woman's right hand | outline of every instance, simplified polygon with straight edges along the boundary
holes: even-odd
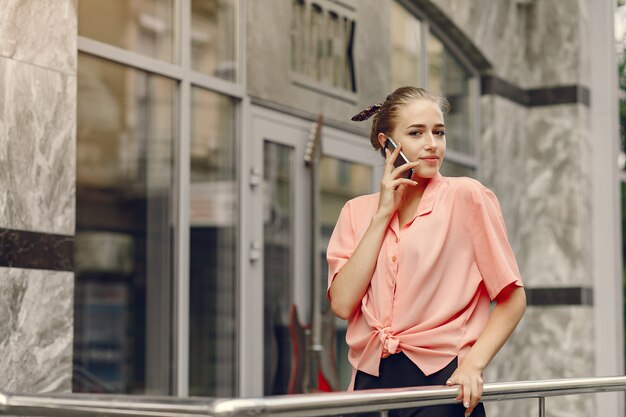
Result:
[[[380,187],[380,196],[378,208],[378,214],[391,218],[396,211],[400,203],[405,190],[409,186],[414,186],[419,183],[411,179],[405,178],[407,171],[418,166],[420,162],[411,162],[398,167],[394,167],[394,162],[400,153],[401,149],[401,145],[399,145],[392,153],[387,148],[385,151],[386,155],[386,159],[384,171]]]
[[[349,319],[360,304],[369,287],[376,265],[387,229],[389,221],[399,206],[403,194],[407,187],[417,185],[415,181],[406,178],[406,172],[410,169],[416,167],[418,163],[409,163],[397,168],[394,167],[393,162],[400,153],[400,146],[394,152],[386,151],[386,161],[381,186],[380,198],[377,212],[372,218],[369,226],[361,238],[356,248],[345,264],[339,271],[332,282],[329,291],[331,303],[331,308],[334,314],[343,319]]]

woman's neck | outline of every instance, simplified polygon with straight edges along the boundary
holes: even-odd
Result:
[[[405,205],[416,199],[421,199],[426,188],[431,179],[429,178],[417,178],[418,185],[414,186],[409,186],[405,189],[402,200]]]

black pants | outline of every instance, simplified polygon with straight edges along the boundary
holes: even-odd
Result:
[[[380,360],[379,378],[357,370],[354,390],[389,388],[417,386],[445,385],[447,380],[458,367],[457,357],[443,369],[427,377],[404,353],[401,352]],[[465,410],[462,403],[445,405],[424,407],[410,409],[392,410],[388,413],[390,417],[464,417]],[[483,404],[479,403],[470,415],[474,417],[485,417],[485,410]],[[362,417],[380,415],[376,414],[358,414]]]

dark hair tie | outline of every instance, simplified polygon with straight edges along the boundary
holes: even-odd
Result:
[[[384,103],[379,103],[368,107],[362,111],[358,113],[351,118],[352,121],[363,121],[368,119],[373,115],[379,111],[383,104]]]

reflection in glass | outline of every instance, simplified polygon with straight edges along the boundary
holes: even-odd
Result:
[[[190,351],[189,390],[191,395],[231,397],[236,395],[236,291],[237,279],[236,260],[238,199],[237,198],[235,142],[235,104],[232,99],[195,87],[192,92],[191,161],[190,214]]]
[[[292,0],[292,17],[290,29],[291,67],[292,71],[306,77],[320,85],[348,91],[356,91],[354,79],[353,56],[353,47],[355,32],[355,22],[347,17],[342,15],[336,10],[322,9],[318,3],[301,0]]]
[[[319,169],[320,177],[320,223],[321,227],[320,240],[322,270],[321,279],[322,288],[327,288],[328,268],[326,261],[326,248],[342,207],[349,199],[372,192],[372,170],[370,166],[338,159],[327,156],[321,158]],[[322,300],[323,327],[329,323],[335,326],[333,341],[334,345],[330,347],[334,352],[339,380],[339,387],[346,388],[350,381],[352,368],[348,360],[348,349],[345,339],[347,321],[336,319],[332,322],[333,317],[327,297],[325,295]],[[322,329],[322,337],[326,337],[329,329]],[[326,338],[323,344],[326,346]]]
[[[77,158],[77,213],[75,255],[76,264],[73,390],[79,392],[106,392],[144,394],[169,394],[170,386],[172,264],[173,149],[176,121],[175,102],[178,89],[174,81],[132,69],[84,54],[78,56]]]
[[[270,212],[264,218],[264,395],[278,395],[287,393],[291,363],[291,347],[289,329],[289,318],[290,308],[293,301],[291,284],[294,280],[292,258],[293,260],[294,234],[293,220],[294,216],[293,149],[286,146],[266,141],[264,145],[264,168],[265,200]]]
[[[308,64],[310,73],[310,77],[320,81],[323,76],[324,37],[325,37],[323,21],[323,10],[316,4],[312,4],[310,15],[309,40],[309,43],[311,50],[310,56],[312,60]]]
[[[476,168],[460,164],[452,161],[448,159],[445,159],[441,167],[440,171],[443,176],[456,177],[467,177],[476,178]]]
[[[442,42],[431,33],[429,33],[427,39],[428,69],[428,89],[434,92],[443,92],[444,64],[444,47]]]
[[[404,86],[423,86],[424,84],[422,69],[423,62],[422,51],[423,42],[422,37],[422,26],[420,20],[398,3],[392,1],[391,18],[392,70],[392,89]]]
[[[236,18],[238,0],[191,0],[192,13],[191,46],[192,69],[230,81],[236,80],[238,70],[236,53],[237,37]]]
[[[619,99],[619,117],[620,131],[619,135],[620,141],[620,150],[618,156],[618,165],[621,170],[626,170],[626,25],[623,23],[626,22],[626,4],[622,1],[618,1],[618,5],[615,9],[615,35],[617,55],[618,71],[618,85],[619,91],[618,95]]]
[[[344,87],[342,81],[344,77],[342,73],[345,69],[344,60],[345,62],[345,53],[342,47],[342,41],[343,37],[340,16],[337,14],[331,11],[328,18],[329,31],[328,48],[327,52],[328,56],[329,80],[334,87],[340,88]]]
[[[306,25],[306,9],[304,0],[293,0],[291,34],[291,67],[294,72],[304,73],[306,53],[306,47],[303,29]]]
[[[78,31],[79,35],[162,60],[170,62],[174,62],[174,33],[173,29],[174,15],[174,0],[78,0]]]
[[[620,185],[621,191],[621,209],[622,243],[622,247],[623,271],[622,282],[624,298],[623,299],[623,313],[625,321],[624,322],[626,327],[626,182],[621,181]],[[624,351],[626,354],[626,342],[625,340]]]
[[[470,75],[444,45],[431,33],[428,38],[429,71],[428,78],[430,90],[441,93],[446,96],[450,103],[450,111],[446,116],[446,131],[447,145],[456,151],[471,154],[475,152],[469,106],[469,85]]]

